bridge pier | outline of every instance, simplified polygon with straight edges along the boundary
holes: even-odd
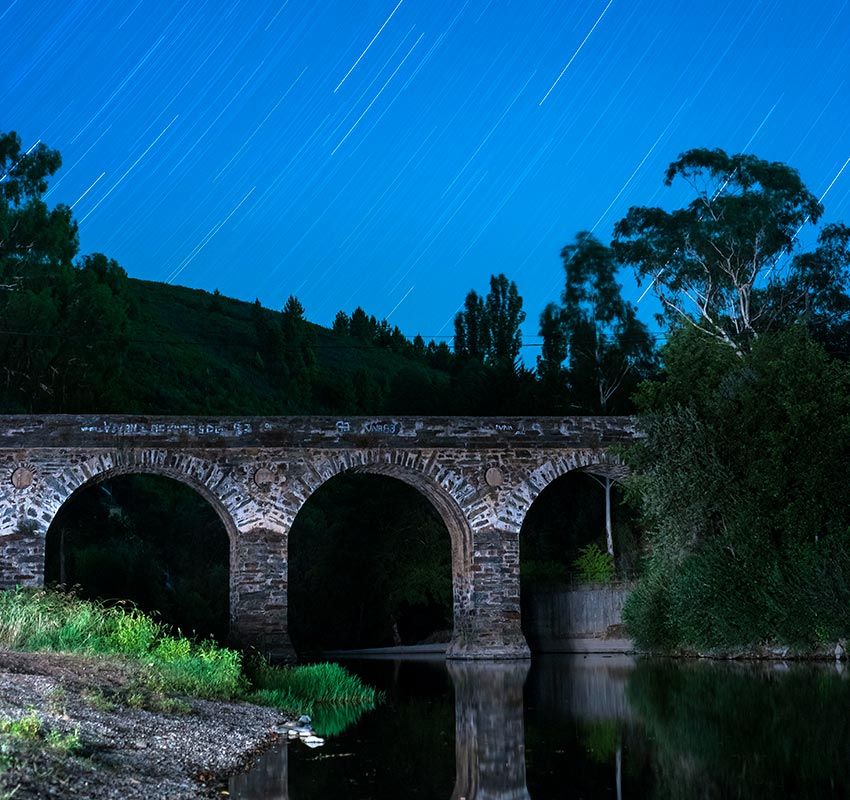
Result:
[[[287,605],[288,572],[287,553],[287,534],[279,530],[258,527],[240,531],[231,543],[230,586],[230,639],[234,645],[255,649],[276,662],[294,661],[296,656],[288,634]]]
[[[15,526],[10,533],[4,535],[0,534],[0,589],[11,589],[17,586],[28,587],[41,587],[44,582],[45,534],[37,527],[24,522]]]
[[[528,662],[498,663],[469,663],[449,662],[448,669],[454,688],[455,698],[455,741],[456,781],[451,800],[530,800],[526,782],[525,739],[523,689],[529,666]]]
[[[453,637],[447,650],[447,659],[525,659],[530,657],[530,650],[521,629],[519,560],[519,536],[517,531],[488,528],[472,532],[473,551],[467,583],[469,596],[466,603],[456,606]]]

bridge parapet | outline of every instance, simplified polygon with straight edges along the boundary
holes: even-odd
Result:
[[[377,417],[170,417],[95,415],[46,415],[42,416],[0,416],[0,449],[20,447],[90,447],[143,446],[198,447],[224,449],[247,447],[298,448],[429,447],[496,447],[500,448],[585,447],[605,447],[634,440],[637,435],[634,418],[628,417],[422,417],[399,416]]]

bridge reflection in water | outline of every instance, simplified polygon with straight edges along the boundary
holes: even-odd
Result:
[[[455,728],[456,782],[452,800],[531,800],[526,785],[524,710],[523,688],[529,669],[528,662],[488,663],[450,662],[446,665],[455,690]]]
[[[443,792],[453,800],[531,800],[526,777],[526,739],[525,710],[528,705],[543,710],[545,715],[569,726],[626,720],[631,717],[625,687],[634,662],[628,657],[582,659],[569,657],[535,662],[532,682],[526,687],[529,662],[455,662],[426,664],[390,662],[371,666],[389,668],[390,700],[342,736],[330,740],[324,749],[307,754],[299,742],[265,754],[249,773],[232,778],[230,785],[231,797],[247,800],[308,800],[329,793],[349,797],[390,798],[406,788],[409,797],[431,797]],[[453,706],[454,786],[447,780],[451,767],[450,730]],[[447,673],[453,693],[427,684],[445,681]],[[400,770],[398,762],[403,759],[416,762],[407,771]],[[426,693],[429,701],[422,706],[412,697]],[[434,740],[449,738],[442,750]],[[611,774],[611,789],[621,783]],[[404,780],[417,782],[403,788]]]

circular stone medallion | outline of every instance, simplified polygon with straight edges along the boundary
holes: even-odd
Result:
[[[270,470],[264,467],[263,467],[256,470],[253,479],[255,484],[259,487],[265,489],[274,481],[274,473]]]
[[[485,474],[485,480],[488,486],[493,487],[497,487],[502,485],[504,480],[502,472],[498,467],[490,467]]]
[[[24,489],[29,487],[32,485],[34,476],[32,470],[26,467],[18,467],[12,472],[11,481],[15,489]]]

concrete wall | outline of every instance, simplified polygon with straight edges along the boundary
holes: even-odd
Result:
[[[596,638],[604,636],[609,626],[622,624],[622,610],[631,587],[627,585],[605,586],[588,585],[575,587],[560,586],[523,592],[522,601],[523,630],[532,649],[541,651],[556,650],[567,640],[573,638]]]

